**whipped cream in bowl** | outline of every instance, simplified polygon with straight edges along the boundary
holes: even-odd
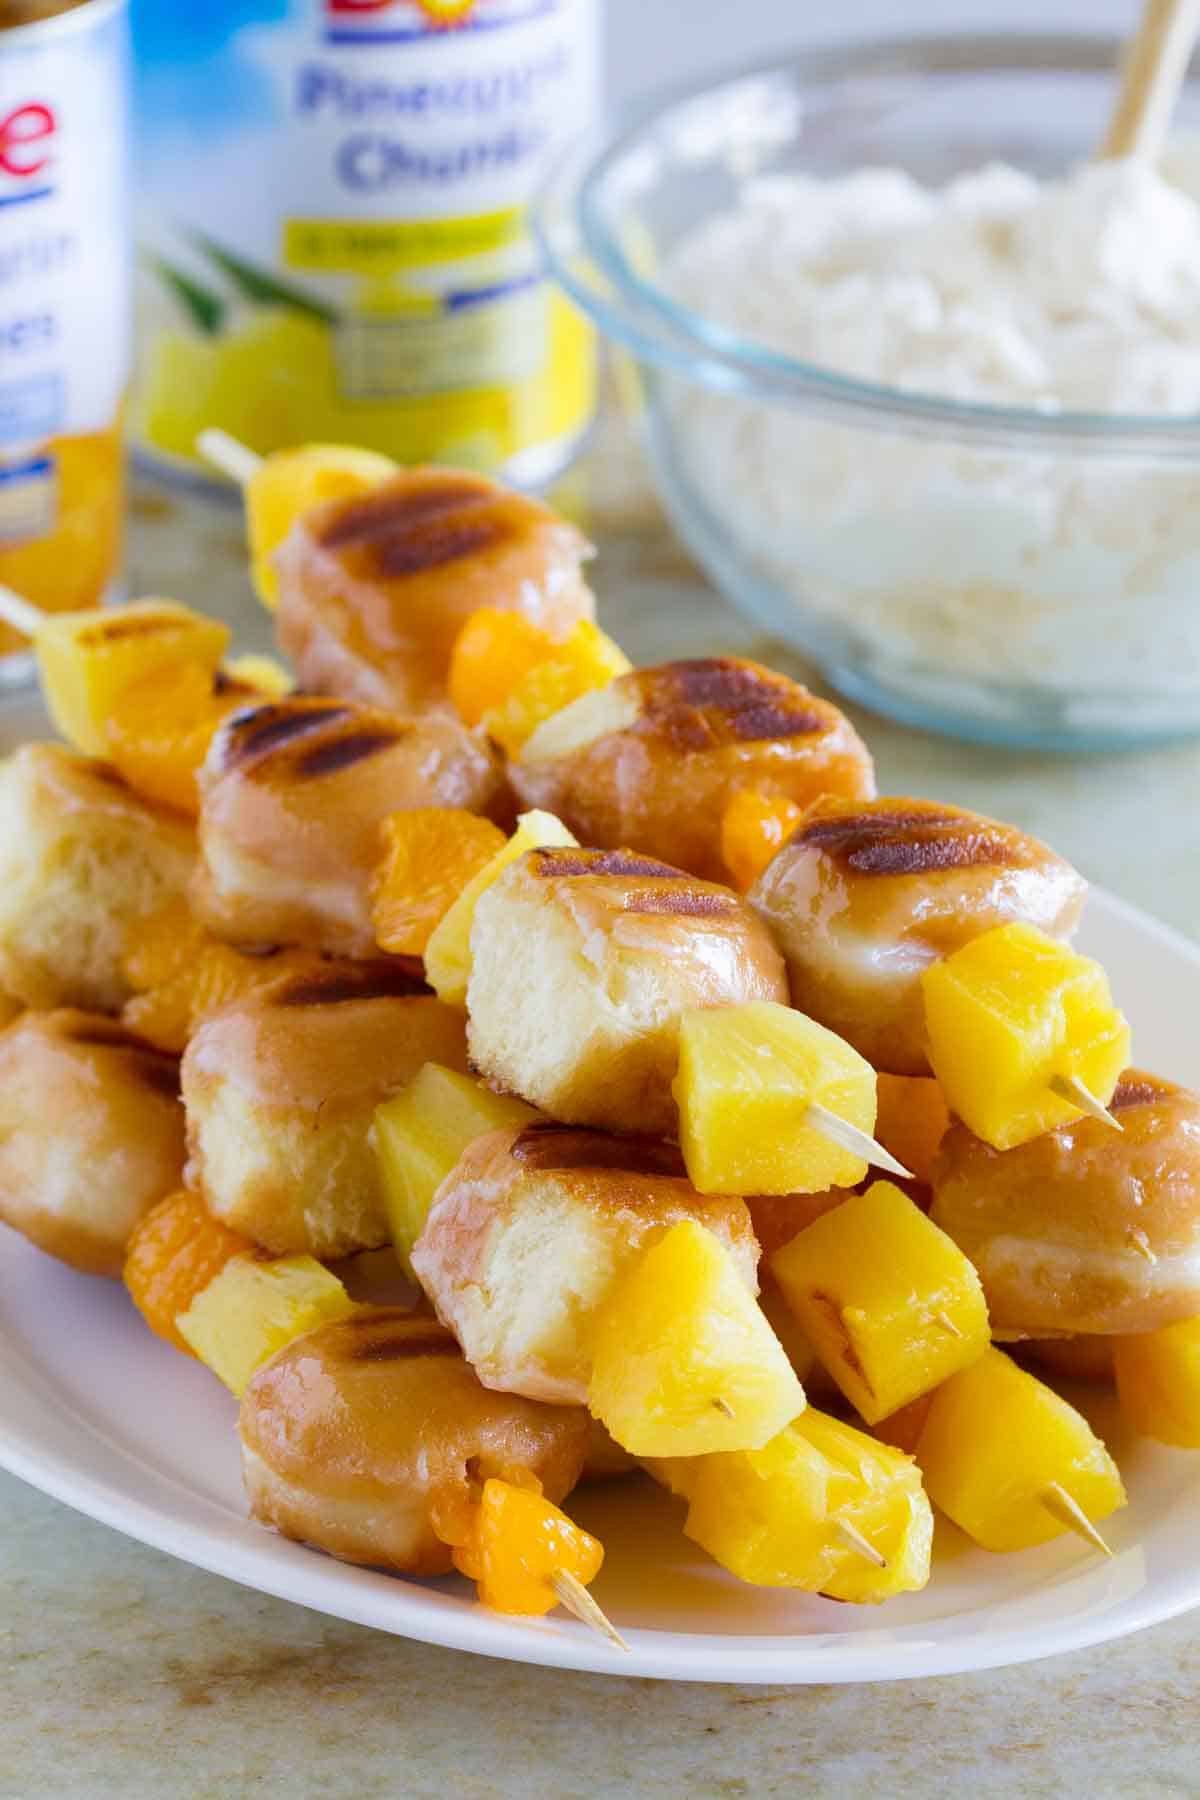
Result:
[[[543,210],[543,235],[568,284],[638,361],[642,426],[659,487],[685,537],[736,602],[815,658],[838,687],[893,715],[971,736],[1052,746],[1099,746],[1200,732],[1200,154],[1185,143],[1158,167],[1086,160],[1112,90],[1115,45],[1072,39],[923,40],[813,55],[664,105],[642,125],[577,160]]]

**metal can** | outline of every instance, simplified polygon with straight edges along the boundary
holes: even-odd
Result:
[[[599,98],[597,0],[211,0],[202,8],[180,8],[175,0],[134,0],[144,257],[139,298],[141,364],[133,414],[138,447],[179,468],[195,468],[194,439],[204,426],[219,425],[260,452],[307,440],[355,442],[408,462],[451,461],[536,485],[565,462],[594,411],[595,346],[589,325],[543,276],[527,224],[528,202],[559,147],[590,122]]]
[[[129,377],[128,26],[125,0],[21,0],[0,9],[0,580],[47,611],[97,605],[111,593],[119,568],[123,509],[122,410]],[[0,652],[23,641],[3,626]]]

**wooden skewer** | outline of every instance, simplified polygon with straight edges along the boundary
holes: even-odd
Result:
[[[733,1409],[726,1400],[719,1396],[713,1398],[712,1404],[718,1411],[731,1420],[736,1416]]]
[[[888,1565],[887,1560],[869,1540],[855,1527],[844,1520],[839,1519],[835,1521],[835,1529],[849,1547],[881,1569],[886,1569]]]
[[[35,639],[46,617],[43,612],[24,597],[9,587],[0,585],[0,619],[30,639]]]
[[[1117,99],[1098,153],[1101,159],[1136,158],[1148,164],[1158,161],[1200,24],[1200,0],[1146,0],[1137,30],[1126,49]]]
[[[239,440],[220,428],[213,427],[200,431],[195,440],[195,448],[202,457],[240,486],[245,487],[261,466],[263,458]]]
[[[1089,1117],[1105,1124],[1115,1131],[1123,1133],[1124,1127],[1086,1086],[1077,1077],[1070,1075],[1058,1075],[1051,1078],[1049,1088],[1056,1096],[1074,1106]]]
[[[836,1144],[869,1163],[901,1178],[912,1179],[912,1173],[872,1137],[817,1102],[810,1102],[805,1112],[805,1122]]]
[[[1159,1258],[1151,1246],[1147,1234],[1141,1230],[1135,1230],[1130,1233],[1129,1241],[1132,1249],[1146,1260],[1152,1266],[1157,1264]]]
[[[566,1570],[556,1570],[551,1577],[551,1583],[561,1604],[583,1623],[627,1654],[631,1648],[581,1581]]]
[[[946,1332],[956,1338],[961,1339],[964,1334],[945,1310],[939,1310],[932,1315],[935,1322]]]
[[[1113,1551],[1073,1497],[1058,1482],[1051,1482],[1040,1496],[1042,1506],[1059,1522],[1105,1556],[1111,1558]]]

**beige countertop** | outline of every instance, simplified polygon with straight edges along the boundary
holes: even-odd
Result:
[[[459,1800],[524,1797],[839,1795],[1200,1796],[1200,1613],[1106,1647],[1023,1668],[918,1683],[800,1689],[685,1686],[522,1668],[392,1639],[239,1588],[131,1542],[0,1475],[0,1799],[268,1795]],[[1200,745],[1124,757],[1054,759],[968,747],[861,716],[877,758],[881,789],[957,800],[1013,820],[1052,841],[1091,877],[1195,936],[1200,934]],[[747,651],[796,672],[801,666],[731,614],[678,549],[645,491],[633,454],[610,435],[572,474],[566,492],[602,548],[595,575],[604,621],[638,660],[721,649]],[[232,507],[143,485],[135,495],[131,590],[172,594],[235,620],[245,648],[268,643],[245,584],[238,516]],[[28,712],[9,705],[9,733]]]

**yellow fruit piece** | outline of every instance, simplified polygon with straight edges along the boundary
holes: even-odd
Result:
[[[352,497],[369,491],[397,472],[398,465],[386,455],[348,445],[308,444],[274,452],[265,458],[245,489],[246,524],[253,585],[263,605],[273,611],[278,601],[278,586],[272,558],[300,514],[323,501]]]
[[[1126,1496],[1116,1464],[1083,1417],[1062,1398],[993,1347],[980,1359],[936,1389],[915,1450],[929,1496],[959,1527],[984,1548],[999,1552],[1026,1549],[1058,1537],[1070,1528],[1061,1517],[1057,1489],[1065,1493],[1094,1525],[1125,1504]]]
[[[67,741],[85,754],[106,758],[109,753],[105,726],[117,696],[134,683],[182,662],[195,663],[214,673],[229,642],[229,628],[170,600],[144,600],[122,608],[51,616],[39,629],[35,645],[43,697],[56,728]]]
[[[396,1253],[410,1273],[409,1255],[423,1227],[437,1189],[456,1164],[469,1144],[490,1131],[519,1126],[539,1118],[535,1110],[519,1100],[494,1094],[471,1077],[428,1062],[408,1085],[379,1106],[374,1113],[372,1143],[379,1164],[384,1200]]]
[[[555,653],[555,640],[519,612],[484,607],[471,615],[456,637],[449,668],[448,689],[451,701],[468,727],[477,726],[486,713],[500,707],[520,682],[535,666]]]
[[[770,1259],[770,1270],[820,1361],[864,1419],[871,1425],[931,1389],[981,1356],[991,1343],[988,1316],[980,1280],[965,1254],[896,1186],[880,1180],[817,1219]]]
[[[562,643],[553,647],[553,653],[533,665],[500,704],[489,709],[481,718],[484,729],[510,758],[516,758],[533,731],[547,719],[584,694],[603,687],[619,675],[629,672],[632,665],[616,643],[589,620],[581,620]]]
[[[256,1369],[291,1341],[323,1325],[349,1316],[355,1309],[340,1280],[309,1255],[259,1261],[258,1256],[240,1256],[229,1262],[176,1319],[176,1328],[194,1352],[239,1398]]]
[[[1120,1074],[1130,1061],[1130,1032],[1123,1015],[1114,1007],[1106,975],[1099,964],[1030,926],[1016,923],[989,930],[922,974],[930,1062],[949,1107],[975,1135],[999,1151],[1009,1149],[1082,1116],[1078,1108],[1050,1090],[1055,1078],[1076,1078],[1104,1105],[1110,1100]]]
[[[176,1327],[176,1318],[234,1257],[253,1251],[251,1241],[212,1216],[200,1196],[189,1190],[179,1190],[157,1203],[135,1228],[126,1249],[123,1277],[128,1293],[152,1331],[186,1354],[192,1352]]]
[[[293,676],[276,658],[266,654],[249,653],[226,659],[223,671],[232,681],[251,688],[267,698],[278,699],[290,694],[296,685]]]
[[[1200,1449],[1200,1319],[1189,1319],[1149,1333],[1112,1339],[1117,1387],[1123,1415],[1137,1433],[1180,1448]]]
[[[770,1274],[760,1266],[761,1280],[759,1303],[764,1316],[783,1349],[799,1381],[803,1384],[807,1383],[817,1362],[816,1351]]]
[[[651,1244],[614,1286],[594,1321],[589,1408],[621,1446],[636,1456],[692,1456],[761,1446],[805,1408],[804,1391],[756,1301],[718,1238],[694,1220],[683,1220]]]
[[[453,1547],[454,1566],[477,1582],[480,1602],[498,1611],[527,1616],[542,1616],[561,1604],[552,1579],[556,1573],[567,1573],[586,1586],[597,1576],[604,1559],[603,1546],[533,1487],[518,1486],[491,1476],[486,1480],[466,1541]]]
[[[808,1107],[815,1102],[870,1135],[876,1114],[875,1075],[869,1064],[840,1037],[801,1013],[774,1001],[686,1013],[681,1023],[679,1067],[673,1090],[679,1110],[680,1138],[690,1180],[701,1193],[783,1195],[856,1185],[867,1173],[866,1162],[834,1143],[808,1120]]]
[[[748,891],[801,820],[805,810],[785,797],[768,795],[746,788],[735,794],[727,804],[721,823],[721,854],[735,887],[742,892]]]
[[[929,1579],[933,1516],[913,1459],[812,1407],[759,1449],[649,1465],[653,1474],[689,1501],[685,1533],[739,1579],[760,1586],[796,1588],[855,1603],[878,1603],[899,1593],[922,1589]],[[883,1560],[883,1567],[854,1542],[856,1538]]]
[[[506,845],[504,833],[490,820],[457,808],[417,808],[390,815],[381,826],[383,854],[372,885],[372,920],[377,942],[388,953],[422,955],[432,932],[467,885]]]
[[[465,1005],[471,963],[470,936],[479,897],[511,863],[531,849],[546,847],[577,847],[577,839],[551,814],[539,810],[519,815],[517,827],[511,838],[469,882],[429,936],[424,953],[426,977],[443,1002]]]

